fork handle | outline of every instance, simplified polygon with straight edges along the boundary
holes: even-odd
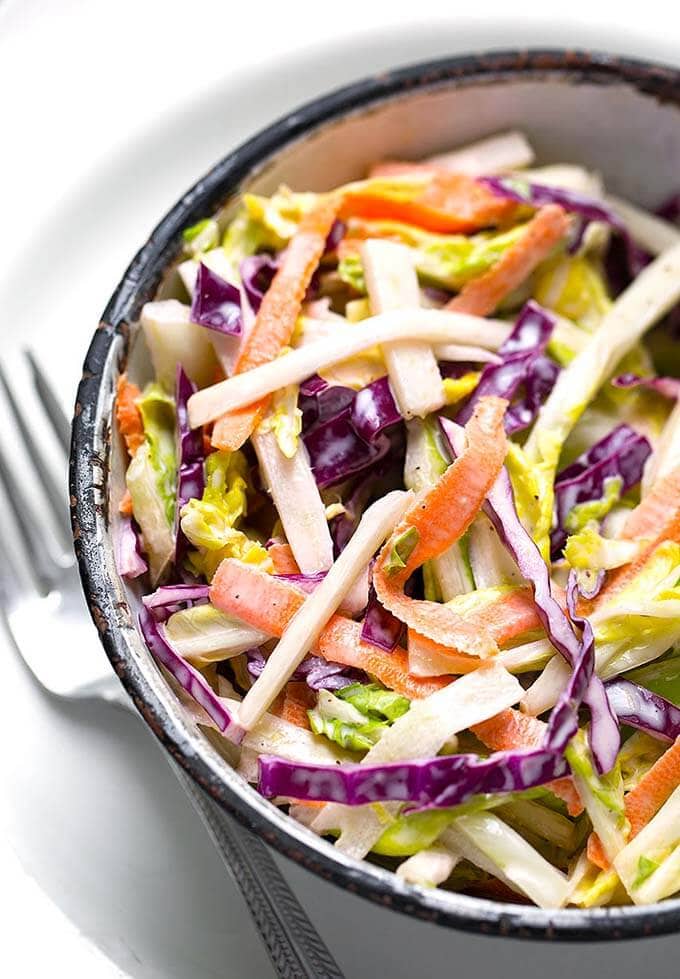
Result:
[[[265,844],[214,803],[173,760],[167,759],[201,819],[232,878],[243,896],[277,975],[283,979],[344,979],[343,974],[302,907],[280,872]]]

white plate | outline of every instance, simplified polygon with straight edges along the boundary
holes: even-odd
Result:
[[[3,134],[0,303],[2,356],[13,361],[20,345],[31,344],[52,371],[66,403],[71,403],[86,343],[111,289],[147,232],[183,189],[239,140],[290,107],[336,85],[390,65],[494,45],[587,43],[670,60],[667,19],[645,5],[645,27],[629,22],[637,33],[615,37],[606,8],[577,27],[550,24],[546,9],[529,31],[518,15],[531,4],[513,3],[512,17],[496,18],[502,4],[486,2],[487,22],[434,21],[423,27],[424,11],[445,16],[451,4],[420,3],[406,15],[385,3],[343,3],[323,29],[318,4],[279,5],[249,21],[250,6],[195,0],[190,4],[116,2],[0,0],[0,130]],[[8,644],[1,644],[3,692],[0,731],[3,747],[2,833],[9,846],[0,852],[0,894],[3,900],[3,963],[16,962],[9,975],[33,977],[58,962],[57,975],[156,977],[166,979],[268,976],[268,964],[237,894],[148,734],[130,718],[106,706],[60,704],[36,689]],[[586,950],[491,941],[437,929],[373,907],[285,864],[286,872],[349,977],[440,975],[472,969],[479,975],[572,977],[587,955],[588,975],[634,977],[666,958],[675,939]]]

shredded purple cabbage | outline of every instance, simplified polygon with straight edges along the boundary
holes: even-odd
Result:
[[[403,623],[397,618],[379,602],[372,584],[370,584],[368,604],[362,625],[361,640],[383,650],[388,653],[392,653],[398,644],[403,630]]]
[[[501,364],[487,364],[484,368],[477,386],[469,399],[457,414],[456,421],[463,426],[469,419],[479,399],[486,396],[495,395],[507,399],[511,404],[505,418],[505,428],[508,433],[520,431],[532,423],[543,401],[552,388],[559,372],[559,366],[543,354],[555,325],[554,317],[531,299],[523,308],[511,333],[497,351],[502,360]],[[512,403],[522,388],[524,392]]]
[[[196,385],[188,378],[181,364],[177,364],[176,377],[176,407],[178,450],[178,470],[175,515],[176,563],[181,564],[188,548],[189,544],[181,529],[180,517],[182,507],[192,499],[201,499],[205,487],[204,469],[203,428],[191,429],[188,416],[188,400],[197,389]]]
[[[196,604],[202,604],[208,601],[210,589],[208,585],[179,583],[172,585],[161,586],[153,593],[142,598],[142,602],[147,609],[152,609],[156,619],[163,622],[170,614],[182,605],[192,606]]]
[[[200,672],[189,664],[172,647],[166,638],[163,625],[156,620],[150,610],[142,608],[139,617],[139,626],[147,647],[155,659],[164,666],[191,698],[201,706],[222,733],[237,744],[242,740],[244,732],[228,709],[223,699],[214,692]]]
[[[485,176],[477,179],[489,189],[499,196],[536,207],[540,207],[549,204],[558,204],[568,211],[584,218],[587,222],[596,221],[607,224],[619,234],[624,242],[630,274],[634,277],[650,262],[650,256],[634,242],[624,222],[613,210],[601,202],[567,189],[543,185],[527,181],[520,177]]]
[[[606,683],[606,692],[611,708],[621,723],[634,727],[662,740],[673,742],[680,736],[680,708],[659,695],[627,679],[618,678]]]
[[[339,690],[351,684],[366,682],[367,678],[363,671],[331,662],[314,655],[309,655],[301,663],[289,679],[293,681],[304,681],[312,690]],[[247,652],[247,671],[255,678],[259,677],[264,669],[266,659],[259,649],[252,649]]]
[[[238,337],[242,330],[242,323],[240,293],[237,287],[228,282],[201,262],[199,266],[190,314],[191,321],[219,333]]]
[[[257,314],[265,294],[269,289],[279,267],[278,263],[274,257],[268,254],[260,254],[247,257],[241,261],[239,271],[244,291],[252,310]]]
[[[391,390],[388,377],[384,376],[371,383],[356,393],[350,411],[350,420],[357,434],[368,443],[372,443],[383,430],[401,421],[402,417]]]
[[[122,516],[114,535],[114,550],[115,562],[119,575],[127,579],[133,579],[139,577],[149,569],[143,555],[140,536],[130,516]]]
[[[570,512],[578,504],[602,499],[605,495],[607,481],[617,477],[622,480],[621,492],[626,492],[640,481],[645,463],[651,452],[651,446],[647,438],[623,423],[596,443],[573,463],[558,474],[555,483],[555,526],[551,534],[551,551],[554,559],[559,557],[568,535],[566,524]]]
[[[344,237],[347,229],[346,224],[337,218],[333,223],[329,232],[325,245],[325,253],[334,252]]]
[[[552,644],[574,670],[570,683],[563,696],[577,697],[581,676],[590,669],[589,685],[581,697],[591,710],[590,742],[596,767],[602,773],[610,770],[615,761],[620,741],[618,729],[614,718],[607,709],[601,681],[593,675],[594,661],[592,634],[589,623],[576,617],[575,602],[576,578],[570,578],[571,606],[572,621],[583,629],[583,637],[579,640],[568,617],[553,596],[549,570],[536,545],[523,526],[516,512],[512,487],[507,472],[504,468],[485,501],[484,510],[494,526],[502,542],[516,563],[522,575],[532,586],[537,613]],[[460,442],[463,431],[447,419],[440,417],[440,424],[455,457],[462,448]],[[588,657],[583,650],[588,648],[591,652]],[[563,714],[566,709],[563,705],[560,710]],[[578,721],[574,713],[574,725]],[[576,694],[571,690],[575,684]]]

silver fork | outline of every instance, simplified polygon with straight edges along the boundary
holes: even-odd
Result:
[[[18,547],[9,547],[0,532],[0,607],[12,641],[39,683],[53,694],[70,699],[100,698],[136,713],[104,655],[87,612],[72,552],[66,490],[53,475],[45,452],[21,410],[22,399],[17,398],[4,370],[0,367],[0,386],[42,491],[45,506],[30,505],[27,512],[26,494],[21,492],[2,445],[0,449],[0,479],[14,520]],[[342,979],[342,973],[279,870],[264,843],[217,806],[166,753],[166,759],[201,818],[215,846],[247,904],[277,976],[293,979]],[[63,457],[69,453],[70,425],[36,359],[27,350],[26,357],[34,388]],[[45,539],[52,539],[52,548],[45,548]],[[55,648],[63,652],[59,658],[54,657]],[[50,644],[45,643],[45,634],[50,634]],[[45,508],[52,517],[46,520]]]

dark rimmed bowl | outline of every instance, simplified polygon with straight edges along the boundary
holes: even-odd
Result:
[[[229,212],[229,206],[244,188],[269,194],[281,181],[300,189],[324,189],[360,175],[374,159],[421,156],[514,127],[527,132],[541,162],[572,161],[602,171],[611,190],[648,206],[677,190],[677,163],[680,158],[680,72],[665,66],[579,51],[504,51],[444,59],[371,77],[301,107],[259,133],[221,160],[174,205],[138,252],[109,301],[87,354],[75,408],[71,462],[71,502],[75,547],[88,605],[111,663],[146,722],[168,751],[217,802],[286,856],[349,891],[423,920],[479,933],[541,939],[600,940],[658,935],[680,930],[680,899],[669,900],[655,906],[552,911],[410,886],[375,864],[350,860],[262,798],[237,775],[183,710],[148,652],[135,626],[136,597],[125,588],[115,569],[110,531],[110,500],[121,480],[122,465],[111,427],[113,395],[118,374],[127,362],[135,363],[135,325],[144,302],[174,293],[182,229],[208,214]]]

